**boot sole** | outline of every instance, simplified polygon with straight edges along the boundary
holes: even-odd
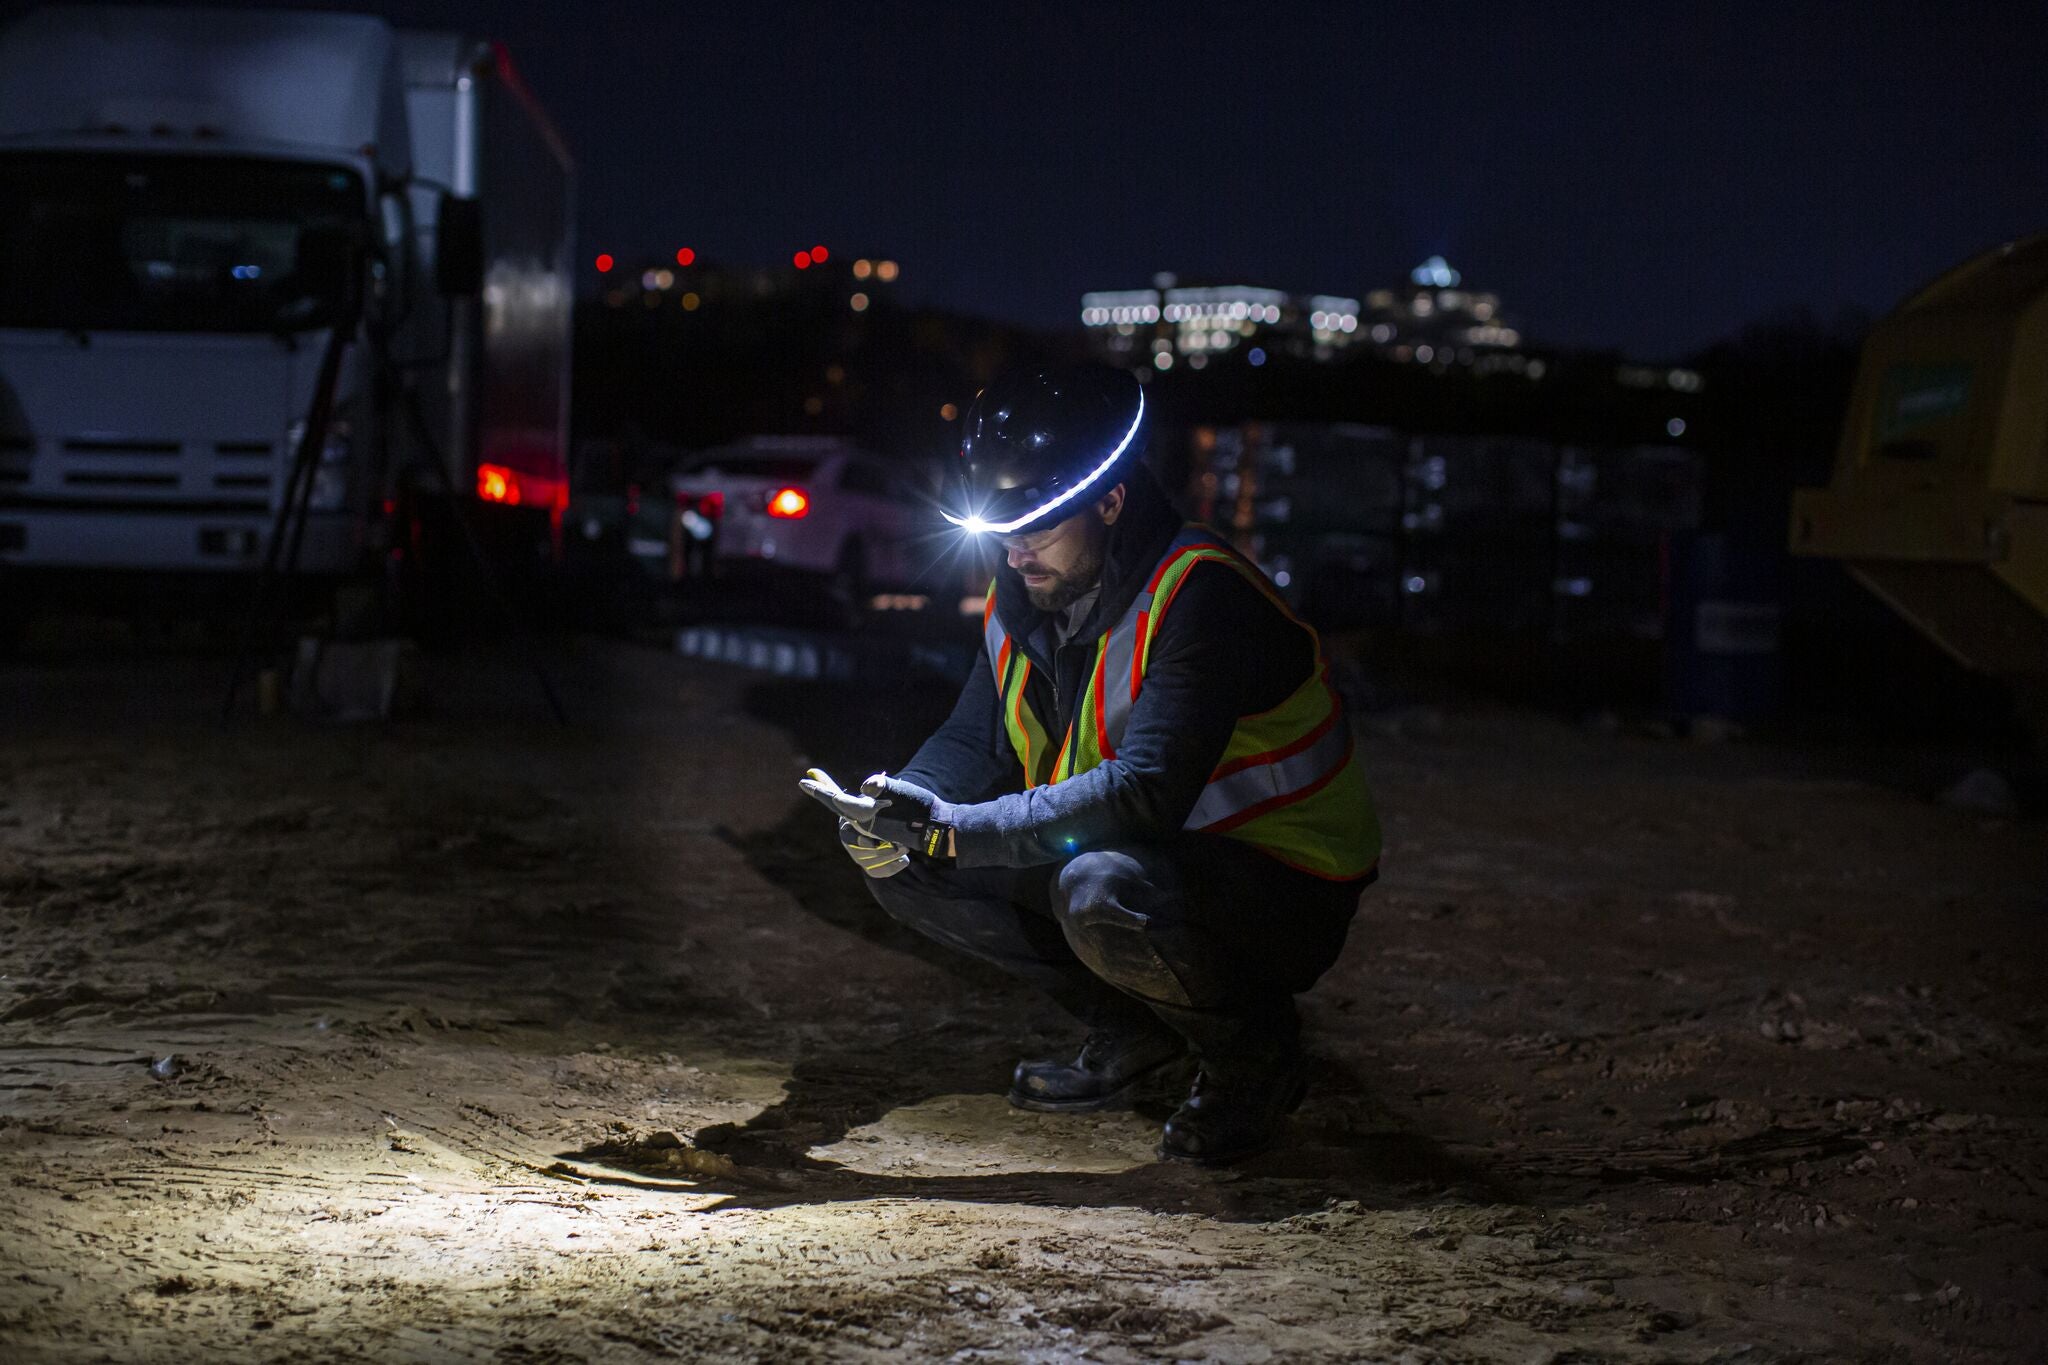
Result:
[[[1137,1074],[1116,1090],[1100,1096],[1063,1101],[1038,1098],[1012,1088],[1005,1097],[1012,1107],[1032,1112],[1073,1114],[1098,1112],[1115,1108],[1128,1108],[1136,1097],[1174,1067],[1185,1060],[1183,1055],[1168,1058]]]

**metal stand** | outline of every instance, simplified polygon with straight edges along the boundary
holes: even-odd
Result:
[[[330,424],[344,336],[338,328],[330,338],[317,381],[314,400],[271,531],[251,607],[244,624],[221,712],[222,724],[230,723],[252,652],[275,632],[285,608],[275,589],[281,573],[288,578],[296,569],[319,457]],[[497,581],[421,408],[417,393],[404,386],[394,367],[385,373],[386,382],[397,386],[440,492],[445,496],[464,545],[492,601],[533,674],[558,725],[569,726],[567,711],[523,624]]]
[[[341,354],[345,343],[343,328],[337,327],[330,334],[316,382],[314,398],[295,456],[288,482],[273,522],[252,602],[244,623],[220,714],[224,725],[230,721],[258,634],[269,637],[283,613],[282,605],[273,606],[272,599],[279,572],[280,555],[284,555],[284,574],[295,572],[319,456],[330,422]]]

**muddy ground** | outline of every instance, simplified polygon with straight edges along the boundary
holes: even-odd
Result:
[[[617,643],[581,643],[557,661],[578,726],[552,730],[516,669],[443,665],[430,680],[435,714],[389,727],[322,729],[284,720],[215,727],[220,660],[131,650],[38,658],[0,669],[0,1348],[6,1360],[1581,1360],[2041,1360],[2048,1259],[2042,942],[2048,927],[2048,828],[1930,804],[1914,763],[1867,748],[1700,747],[1487,708],[1361,716],[1361,741],[1389,821],[1389,857],[1340,965],[1307,1000],[1318,1081],[1283,1150],[1221,1172],[1153,1162],[1162,1105],[1079,1119],[1013,1112],[1001,1099],[1013,1060],[1072,1031],[1017,989],[929,950],[875,912],[793,777],[811,760],[853,775],[900,760],[948,697],[783,683]]]

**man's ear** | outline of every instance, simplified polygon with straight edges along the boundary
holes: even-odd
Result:
[[[1126,485],[1120,482],[1101,497],[1096,504],[1098,514],[1105,525],[1114,525],[1121,513],[1126,494]]]

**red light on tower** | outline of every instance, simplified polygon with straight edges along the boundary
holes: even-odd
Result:
[[[798,270],[806,269],[812,264],[812,254],[807,251],[798,251],[793,258],[793,264]]]
[[[825,263],[829,258],[829,253],[826,247],[822,245],[814,245],[809,253],[813,262],[819,264]]]
[[[608,253],[601,253],[596,256],[594,264],[599,273],[609,273],[615,265],[614,257]]]
[[[685,246],[678,249],[675,254],[675,258],[678,265],[687,267],[693,264],[696,258],[696,254],[692,248]]]

